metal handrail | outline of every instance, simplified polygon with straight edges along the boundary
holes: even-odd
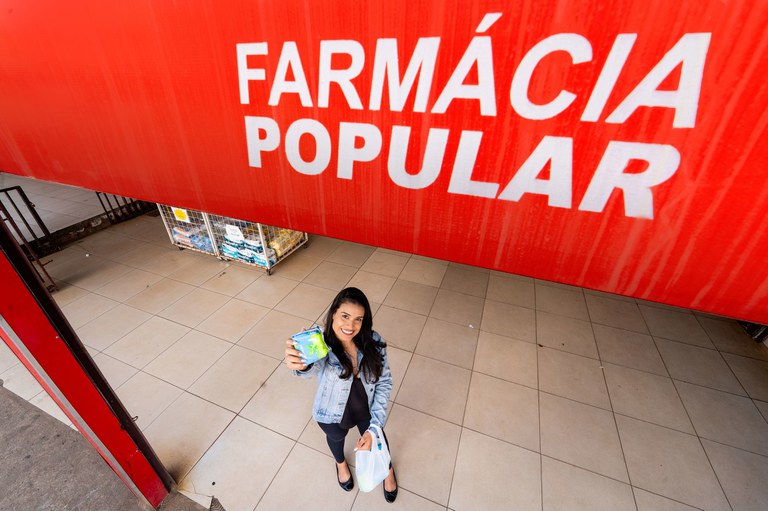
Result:
[[[26,194],[20,186],[16,185],[11,187],[0,189],[0,193],[4,194],[8,199],[8,201],[23,222],[27,230],[35,240],[33,241],[39,241],[40,237],[37,235],[24,214],[19,208],[11,194],[14,190],[19,196],[42,233],[44,237],[50,235],[50,232],[42,219],[37,212],[34,204],[29,199]],[[12,217],[6,210],[6,215],[10,218]]]

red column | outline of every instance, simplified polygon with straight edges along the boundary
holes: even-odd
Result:
[[[173,486],[174,482],[99,370],[52,298],[39,280],[31,265],[5,227],[4,222],[0,222],[0,244],[2,251],[0,258],[0,336],[56,402],[79,430],[137,497],[157,507]]]

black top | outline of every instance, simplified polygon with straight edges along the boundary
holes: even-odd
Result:
[[[347,403],[340,424],[341,428],[351,429],[361,422],[366,420],[370,421],[371,416],[368,403],[368,399],[362,382],[359,377],[353,377],[353,381]]]

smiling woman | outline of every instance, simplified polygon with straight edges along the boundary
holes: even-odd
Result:
[[[370,450],[373,443],[369,427],[383,427],[386,421],[389,396],[392,388],[392,379],[386,352],[386,344],[372,328],[372,314],[368,299],[363,292],[356,288],[346,288],[337,295],[329,308],[324,327],[324,339],[330,349],[328,356],[307,365],[291,339],[287,341],[286,364],[297,376],[308,378],[317,374],[318,386],[314,401],[313,416],[326,435],[329,447],[335,459],[338,482],[342,489],[350,492],[354,487],[354,482],[344,455],[344,441],[350,429],[357,427],[361,436],[356,445],[356,450]],[[394,471],[390,466],[390,471],[383,484],[384,497],[387,502],[394,502],[397,495],[397,484]]]

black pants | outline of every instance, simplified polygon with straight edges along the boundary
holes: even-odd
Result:
[[[344,449],[345,438],[350,429],[343,428],[338,424],[328,424],[319,422],[317,423],[326,435],[327,442],[336,462],[341,463],[345,460]],[[363,435],[370,425],[370,420],[366,420],[356,425],[360,435]],[[384,437],[391,454],[391,448],[385,432]]]

